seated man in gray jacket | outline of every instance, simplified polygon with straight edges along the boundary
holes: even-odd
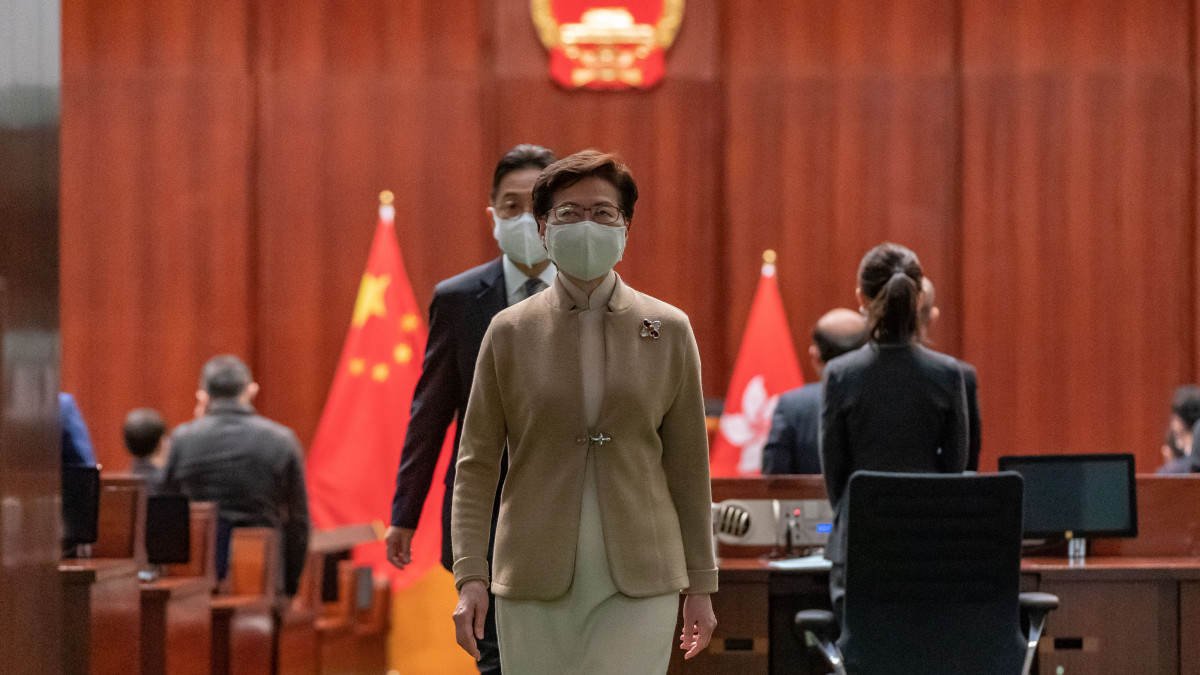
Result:
[[[212,501],[217,503],[219,517],[231,527],[271,527],[280,532],[283,555],[283,591],[289,595],[295,594],[307,551],[309,535],[309,515],[300,444],[290,429],[257,414],[251,403],[258,391],[247,366],[235,356],[223,355],[212,358],[204,367],[197,397],[204,412],[202,416],[177,428],[172,434],[170,454],[163,479],[163,493],[184,493],[191,501]]]

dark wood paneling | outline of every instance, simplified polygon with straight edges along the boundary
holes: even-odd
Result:
[[[157,407],[172,425],[191,417],[200,366],[212,355],[228,351],[247,358],[253,345],[250,206],[252,91],[246,58],[247,21],[240,3],[174,2],[156,3],[71,0],[64,5],[64,33],[62,297],[64,390],[75,392],[102,463],[118,471],[129,464],[119,432],[126,411],[137,406]]]
[[[779,282],[800,353],[817,316],[835,306],[853,306],[854,274],[863,252],[886,238],[914,247],[937,286],[943,319],[934,332],[935,346],[979,366],[986,469],[1003,453],[1114,450],[1137,452],[1141,471],[1153,469],[1171,388],[1196,376],[1197,286],[1194,10],[1186,0],[988,3],[971,0],[801,3],[691,0],[662,84],[648,91],[573,92],[553,84],[525,2],[399,3],[320,0],[275,4],[69,0],[64,7],[63,343],[65,387],[77,394],[104,463],[122,468],[119,422],[134,405],[158,406],[173,424],[189,418],[198,368],[214,352],[246,356],[263,386],[259,407],[310,440],[331,382],[375,223],[375,195],[387,187],[398,194],[398,236],[419,303],[427,303],[436,282],[497,254],[483,209],[495,157],[517,142],[544,143],[563,155],[588,146],[621,152],[643,188],[627,255],[617,269],[635,286],[689,312],[700,344],[707,395],[724,396],[765,247],[779,251]]]
[[[1162,462],[1157,452],[1173,386],[1194,379],[1190,317],[1193,219],[1191,178],[1194,159],[1188,4],[1181,0],[1159,0],[1132,5],[1116,1],[1089,3],[1023,1],[999,4],[967,0],[963,4],[963,239],[965,356],[979,367],[985,470],[1002,454],[1132,450],[1143,472]]]
[[[686,5],[687,18],[666,61],[666,74],[662,83],[646,91],[601,92],[564,90],[548,78],[548,54],[537,39],[526,2],[495,2],[491,45],[494,68],[483,99],[493,140],[488,154],[496,157],[518,142],[545,144],[562,156],[590,147],[622,155],[639,185],[639,198],[630,230],[627,251],[616,269],[631,286],[683,309],[692,321],[701,353],[705,389],[712,395],[723,395],[728,380],[723,323],[725,298],[723,243],[726,237],[721,208],[723,151],[722,89],[719,77],[719,20],[723,10],[717,0],[694,0]]]
[[[497,256],[486,208],[494,157],[483,149],[488,119],[481,107],[485,62],[481,10],[471,2],[436,10],[426,3],[322,2],[262,5],[257,16],[260,49],[255,62],[259,83],[256,279],[260,301],[255,319],[257,380],[262,384],[261,409],[291,427],[307,442],[314,433],[350,323],[352,307],[377,221],[377,193],[388,188],[397,194],[397,236],[418,301],[427,305],[434,283]]]
[[[939,348],[954,354],[958,347],[959,284],[957,203],[958,159],[957,81],[955,68],[956,4],[950,0],[888,2],[730,3],[722,52],[725,60],[726,118],[725,210],[727,217],[726,279],[730,289],[723,324],[731,360],[741,339],[764,248],[778,251],[778,280],[807,381],[817,378],[804,354],[817,317],[836,306],[855,307],[854,291],[859,260],[869,248],[888,239],[914,248],[939,288],[939,303],[946,318],[939,332]]]

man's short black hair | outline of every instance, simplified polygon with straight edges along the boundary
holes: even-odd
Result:
[[[152,454],[157,449],[166,430],[166,426],[161,416],[155,409],[141,408],[129,412],[124,423],[123,434],[126,447],[133,456],[143,458]]]
[[[813,342],[817,346],[819,360],[823,363],[827,363],[837,357],[858,349],[867,343],[868,333],[864,325],[864,329],[860,332],[845,334],[838,334],[831,331],[824,331],[819,328],[813,330]]]
[[[491,199],[495,201],[500,183],[505,176],[518,170],[531,169],[543,170],[557,160],[552,151],[544,147],[531,144],[520,144],[505,154],[499,161],[495,169],[492,182]]]
[[[1180,418],[1187,429],[1192,429],[1200,419],[1200,386],[1191,384],[1177,387],[1172,404],[1172,412]]]
[[[232,355],[219,355],[209,360],[203,368],[201,380],[201,387],[211,399],[221,399],[234,398],[242,394],[252,381],[251,372],[244,362]]]

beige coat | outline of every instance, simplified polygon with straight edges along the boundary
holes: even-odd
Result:
[[[589,445],[596,453],[596,479],[604,534],[613,581],[621,593],[638,598],[676,591],[708,594],[717,590],[717,573],[712,549],[710,481],[698,352],[688,319],[680,310],[629,288],[618,278],[604,321],[607,370],[599,424],[589,430],[584,420],[578,313],[569,294],[557,282],[548,290],[503,311],[493,319],[481,347],[460,444],[452,508],[452,534],[456,586],[473,579],[489,581],[487,554],[492,510],[501,456],[508,443],[509,468],[502,492],[490,586],[495,595],[515,599],[552,600],[566,593],[572,583],[586,455]],[[642,337],[643,319],[660,322],[658,338]]]

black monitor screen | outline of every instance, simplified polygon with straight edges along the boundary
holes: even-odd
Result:
[[[150,564],[182,564],[190,561],[190,507],[187,498],[183,496],[152,496],[147,501],[147,513],[145,537],[147,560]]]
[[[1024,483],[1024,537],[1029,538],[1064,537],[1068,532],[1074,537],[1094,536],[1135,537],[1137,532],[1136,496],[1133,454],[1104,454],[1023,456],[1000,457],[1000,471],[1014,471],[1022,475]]]
[[[98,518],[100,487],[100,470],[94,466],[77,466],[67,465],[62,467],[61,480],[62,495],[61,504],[64,544],[67,549],[77,544],[95,543],[98,535]]]

